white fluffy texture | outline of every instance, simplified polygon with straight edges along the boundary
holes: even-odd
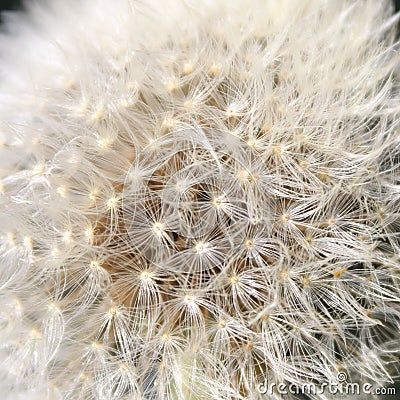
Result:
[[[0,116],[0,326],[2,395],[14,399],[266,399],[257,390],[258,383],[321,383],[332,381],[343,368],[354,381],[389,382],[396,372],[392,364],[398,361],[400,318],[399,232],[400,182],[399,90],[396,74],[398,55],[393,29],[398,17],[392,17],[388,1],[307,0],[294,2],[289,0],[217,1],[58,0],[32,5],[27,15],[8,15],[8,31],[0,37]]]

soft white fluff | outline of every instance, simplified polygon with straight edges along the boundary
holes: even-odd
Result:
[[[398,358],[400,319],[399,243],[400,165],[398,47],[393,38],[398,16],[392,16],[389,1],[256,0],[248,1],[55,0],[28,4],[28,14],[6,14],[6,30],[0,37],[0,378],[2,395],[14,399],[156,399],[175,400],[267,398],[256,390],[259,383],[321,384],[335,381],[338,371],[345,370],[353,381],[389,383],[396,374],[393,364]]]

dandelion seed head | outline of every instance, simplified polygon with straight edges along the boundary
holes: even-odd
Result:
[[[49,8],[40,2],[28,5],[25,17],[14,15],[0,36],[0,115],[0,389],[8,398],[50,397],[54,399],[145,400],[261,399],[258,383],[328,384],[343,370],[354,381],[380,383],[395,378],[400,326],[399,161],[399,82],[395,16],[388,1],[312,0],[293,5],[291,1],[168,1],[91,0],[67,2],[54,0]]]

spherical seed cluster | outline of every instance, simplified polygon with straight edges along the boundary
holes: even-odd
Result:
[[[0,40],[0,205],[0,391],[11,399],[159,399],[172,400],[281,398],[260,393],[259,383],[290,384],[295,388],[303,384],[335,382],[339,371],[346,371],[352,381],[388,382],[396,373],[392,366],[398,359],[400,316],[400,217],[400,163],[398,55],[394,39],[395,17],[391,17],[388,1],[310,0],[293,3],[289,0],[211,2],[100,0],[62,2],[34,4],[28,17],[9,15],[8,30]]]

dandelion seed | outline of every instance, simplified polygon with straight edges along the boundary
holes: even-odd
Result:
[[[170,334],[166,333],[165,332],[162,336],[163,343],[164,342],[168,342],[172,339],[171,338]]]
[[[281,216],[282,221],[286,222],[290,221],[290,217],[288,213],[287,215],[286,213]]]
[[[98,194],[98,189],[95,189],[91,190],[89,194],[89,198],[92,202],[96,201]]]
[[[183,73],[186,75],[193,73],[195,68],[194,68],[193,64],[189,63],[185,63],[183,67]]]
[[[189,305],[192,304],[194,304],[195,298],[193,296],[189,295],[185,295],[184,300],[185,303]]]
[[[309,278],[304,278],[303,281],[303,285],[308,286],[310,286],[311,282]]]
[[[237,113],[234,107],[232,106],[231,106],[227,109],[226,114],[227,118],[232,118],[238,115],[237,114]]]
[[[148,271],[142,271],[140,275],[140,279],[144,281],[148,281],[150,278],[151,280],[150,275]]]
[[[108,210],[112,210],[115,211],[118,207],[120,199],[119,197],[113,196],[107,202],[107,206]]]
[[[88,242],[92,242],[94,238],[94,229],[90,227],[88,228],[84,231],[84,233],[86,238]]]
[[[341,269],[333,273],[333,275],[335,278],[339,278],[348,270],[344,268],[345,269]]]
[[[248,171],[244,170],[242,170],[237,173],[237,178],[241,181],[245,181],[249,180],[250,175]]]
[[[246,349],[249,351],[251,351],[253,349],[254,345],[252,342],[248,342],[246,345]]]
[[[195,249],[198,254],[199,252],[199,254],[204,252],[205,250],[205,244],[201,242],[200,242],[196,244]]]
[[[66,198],[67,196],[67,190],[65,186],[61,186],[57,188],[57,192],[62,198]]]
[[[97,269],[101,266],[100,265],[99,261],[96,260],[92,260],[90,263],[90,267],[93,269]]]
[[[273,149],[273,153],[276,155],[280,155],[282,152],[282,148],[280,147],[274,147]]]
[[[222,69],[222,65],[217,63],[213,63],[210,68],[210,72],[213,76],[217,76],[221,71]]]
[[[66,243],[70,243],[72,238],[72,231],[66,231],[65,233],[64,231],[63,237],[63,241]]]
[[[101,138],[96,142],[98,142],[98,146],[103,150],[109,149],[113,142],[112,139],[108,138]]]
[[[175,82],[177,81],[173,79],[168,81],[165,84],[166,89],[170,92],[173,92],[177,90],[178,88],[179,87],[177,82]]]
[[[256,140],[252,139],[249,139],[247,142],[248,146],[251,147],[256,147],[257,143]]]
[[[221,319],[218,323],[218,326],[222,329],[226,328],[226,321],[222,320]]]
[[[23,242],[26,247],[31,249],[33,246],[33,241],[31,237],[27,236],[25,236],[23,240]]]
[[[34,175],[43,175],[45,170],[45,167],[43,163],[41,163],[37,164],[34,168],[33,171],[32,171]]]
[[[109,312],[110,316],[113,317],[117,315],[118,311],[117,307],[111,307],[108,312]]]
[[[330,217],[327,221],[328,226],[331,226],[335,224],[335,219],[331,218]]]
[[[154,232],[158,235],[161,235],[163,232],[165,227],[163,223],[159,222],[156,222],[154,223],[152,228]]]
[[[171,130],[175,127],[176,123],[175,119],[171,118],[165,118],[162,123],[162,126],[166,129]]]
[[[38,340],[42,339],[42,336],[40,332],[36,329],[32,329],[30,332],[30,338],[34,340]]]
[[[95,111],[92,116],[93,120],[100,121],[103,117],[102,111],[100,108],[99,110]],[[81,107],[83,108],[86,106]]]
[[[247,240],[246,240],[245,244],[248,249],[249,249],[253,248],[254,244],[253,240],[249,239]]]

